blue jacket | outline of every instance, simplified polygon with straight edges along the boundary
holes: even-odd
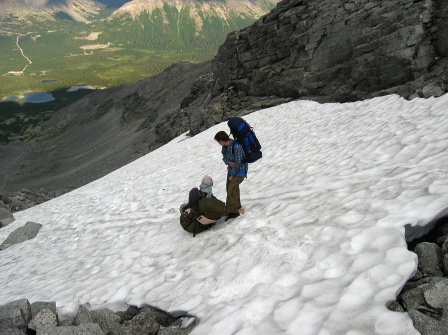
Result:
[[[244,161],[245,159],[245,155],[242,146],[237,142],[231,139],[229,146],[223,146],[221,152],[223,156],[223,161],[228,167],[228,175],[234,177],[238,176],[245,177],[247,176],[248,167],[248,163]],[[230,167],[229,164],[231,162],[235,162],[237,164],[233,167]]]

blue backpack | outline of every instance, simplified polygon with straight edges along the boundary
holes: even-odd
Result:
[[[239,117],[233,117],[228,120],[228,125],[230,129],[231,134],[236,141],[241,144],[245,154],[245,161],[249,163],[253,163],[262,157],[261,146],[254,132],[252,127],[243,119]]]

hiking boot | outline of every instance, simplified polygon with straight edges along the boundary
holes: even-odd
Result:
[[[224,220],[227,221],[229,220],[237,217],[240,216],[240,213],[238,212],[234,213],[229,213],[226,219]]]

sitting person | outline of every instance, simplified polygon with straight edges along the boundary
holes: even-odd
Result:
[[[199,188],[192,188],[189,193],[188,203],[186,205],[185,203],[186,208],[193,208],[201,198],[214,198],[212,191],[213,182],[212,178],[208,176],[204,176],[200,185]]]
[[[180,222],[185,231],[195,234],[210,228],[219,219],[220,219],[225,209],[225,204],[214,196],[212,192],[213,181],[211,177],[205,176],[202,180],[201,185],[197,188],[190,189],[188,203],[181,205],[180,210],[181,214],[180,218]]]

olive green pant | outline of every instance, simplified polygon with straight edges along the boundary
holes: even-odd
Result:
[[[226,191],[227,191],[226,206],[226,212],[229,213],[237,213],[239,208],[241,207],[240,192],[239,185],[244,181],[244,177],[233,177],[232,180],[229,180],[229,176],[227,176]]]

